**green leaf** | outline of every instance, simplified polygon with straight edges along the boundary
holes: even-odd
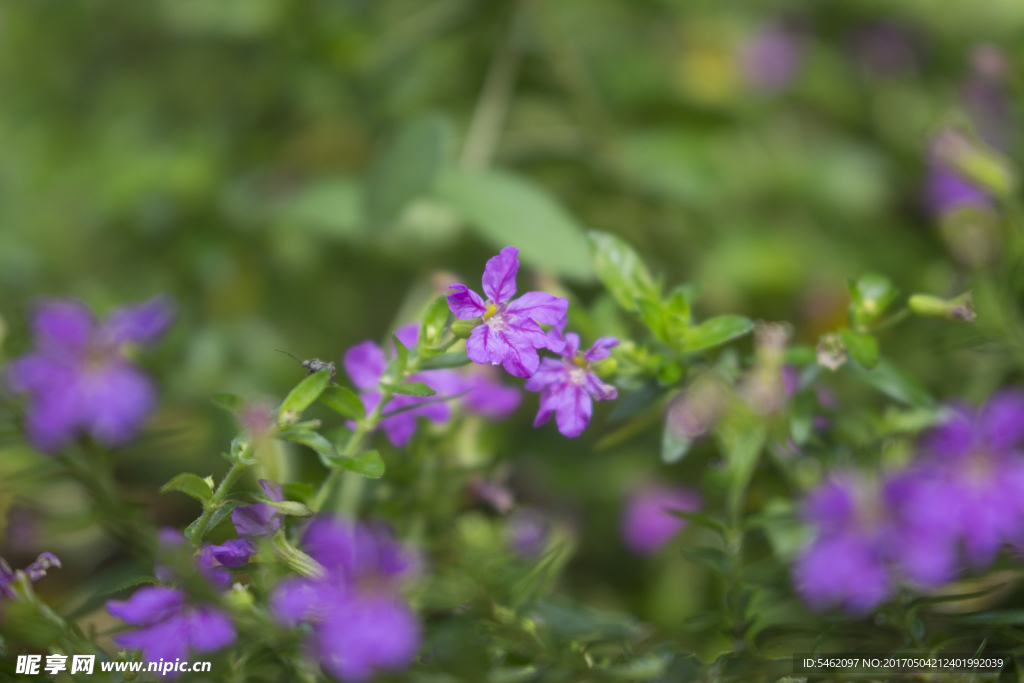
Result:
[[[363,208],[363,193],[360,185],[354,178],[343,176],[330,176],[313,180],[285,199],[276,210],[275,218],[285,230],[297,228],[308,233],[334,239],[354,237],[361,227]]]
[[[442,296],[436,298],[429,306],[424,314],[421,322],[418,343],[420,350],[420,356],[424,355],[423,351],[439,345],[449,316],[449,308],[446,296]]]
[[[235,501],[224,501],[211,515],[206,529],[207,533],[211,532],[220,524],[231,515],[234,508],[245,504]],[[185,538],[191,539],[199,520],[197,519],[188,526],[184,531]]]
[[[842,366],[856,378],[896,400],[909,405],[920,407],[932,407],[935,402],[924,387],[919,384],[915,379],[886,359],[881,359],[875,368],[869,370],[858,365],[847,363]]]
[[[658,339],[668,342],[667,329],[668,316],[664,304],[658,300],[637,299],[635,303],[641,318],[645,324]]]
[[[245,402],[242,398],[232,394],[224,393],[217,393],[212,398],[212,402],[219,407],[229,412],[236,413],[240,412],[245,407]]]
[[[393,393],[418,397],[427,397],[436,395],[437,392],[422,382],[405,382],[397,385],[392,385],[389,387]]]
[[[716,532],[720,535],[724,535],[726,531],[726,527],[724,523],[705,513],[689,512],[679,510],[665,509],[669,514],[689,521],[695,524],[712,530]]]
[[[452,168],[441,173],[435,186],[436,196],[455,211],[482,237],[497,249],[510,245],[518,246],[522,261],[534,267],[549,270],[566,277],[586,281],[593,277],[586,239],[578,222],[546,191],[525,178],[505,172],[493,171],[476,172]]]
[[[405,371],[408,364],[408,349],[395,334],[391,335],[395,350],[396,356],[392,362],[393,366],[392,370],[393,374],[391,376],[397,379],[404,377]]]
[[[396,219],[411,201],[429,191],[444,162],[448,136],[448,125],[444,118],[432,114],[415,119],[405,126],[375,154],[368,173],[365,189],[365,209],[370,226],[376,228],[385,227]]]
[[[848,284],[852,300],[851,305],[851,314],[855,324],[867,324],[881,316],[899,293],[886,276],[870,272],[862,275],[855,281],[851,280]]]
[[[346,469],[366,477],[376,479],[381,477],[385,472],[385,465],[378,451],[372,450],[357,455],[353,458],[345,460],[342,464]]]
[[[337,450],[331,442],[317,432],[305,430],[282,430],[278,436],[285,440],[307,446],[317,452],[327,456],[333,456],[337,455]]]
[[[454,352],[448,352],[428,359],[421,362],[419,366],[421,370],[458,368],[467,365],[471,362],[465,351],[458,351]]]
[[[281,406],[280,413],[283,419],[287,414],[295,419],[310,405],[318,399],[330,381],[330,370],[325,369],[312,374],[303,379],[287,396]]]
[[[309,517],[313,515],[312,510],[303,503],[294,501],[276,501],[266,500],[265,503],[272,506],[282,514],[288,516]]]
[[[751,414],[738,413],[731,416],[720,425],[716,433],[719,439],[721,449],[727,462],[730,476],[728,506],[732,519],[739,519],[746,499],[747,488],[755,470],[762,450],[767,438],[767,430],[765,424]]]
[[[316,491],[312,485],[304,482],[291,482],[282,485],[283,493],[287,498],[298,499],[307,503],[314,498]]]
[[[677,348],[679,352],[689,353],[719,346],[748,333],[753,329],[753,322],[746,317],[735,315],[723,315],[706,320],[700,324],[687,330]]]
[[[705,547],[687,547],[681,548],[682,554],[691,561],[720,575],[726,574],[728,569],[728,558],[724,551],[715,548]]]
[[[873,368],[879,363],[879,350],[877,340],[872,335],[859,333],[848,329],[843,329],[838,332],[851,357],[866,368]]]
[[[664,464],[673,464],[683,459],[692,444],[692,440],[684,436],[677,433],[676,430],[667,425],[663,428],[661,448],[661,459]]]
[[[170,491],[179,491],[201,502],[206,503],[212,499],[213,494],[213,490],[203,478],[191,473],[181,473],[162,486],[159,491],[163,493]]]
[[[353,392],[345,387],[337,386],[327,386],[320,397],[320,401],[329,408],[349,419],[358,421],[366,418],[365,407],[361,399]]]
[[[594,268],[599,278],[622,308],[631,312],[637,312],[637,301],[658,301],[660,297],[660,289],[635,250],[624,240],[612,234],[591,230],[587,235],[593,256]]]

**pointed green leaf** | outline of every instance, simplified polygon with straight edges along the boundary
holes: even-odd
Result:
[[[391,376],[397,379],[404,377],[405,371],[408,364],[408,358],[409,356],[407,348],[396,335],[392,334],[391,336],[396,355],[391,364],[393,373]]]
[[[926,389],[922,386],[912,377],[886,359],[881,359],[875,368],[869,370],[856,364],[847,363],[842,366],[848,372],[861,381],[871,386],[894,399],[909,405],[920,407],[932,407],[935,402]]]
[[[279,435],[281,439],[307,446],[317,452],[327,456],[337,455],[337,451],[332,443],[317,432],[306,430],[282,430]]]
[[[282,514],[288,516],[309,517],[313,515],[312,510],[304,504],[296,501],[273,501],[267,500],[266,504],[270,505]]]
[[[440,344],[449,315],[449,307],[446,296],[441,296],[436,298],[427,309],[423,316],[420,327],[418,342],[421,358],[425,351]]]
[[[224,393],[217,393],[212,398],[213,403],[219,407],[229,412],[236,413],[240,412],[245,407],[245,402],[242,398],[232,394]]]
[[[546,190],[521,176],[499,171],[475,171],[453,168],[441,173],[435,186],[435,195],[461,216],[473,230],[497,249],[513,244],[519,248],[521,260],[532,267],[546,269],[566,277],[587,281],[593,276],[586,240],[581,227],[573,216]]]
[[[170,491],[178,491],[204,503],[209,502],[212,498],[213,494],[213,490],[203,478],[191,473],[181,473],[173,478],[159,489],[161,494]]]
[[[303,379],[287,396],[281,406],[280,413],[283,419],[286,415],[290,416],[289,421],[294,422],[301,413],[317,400],[327,386],[330,380],[330,371],[325,369],[312,374]]]
[[[668,316],[665,307],[660,301],[643,299],[638,299],[634,302],[642,320],[657,338],[663,341],[668,341],[667,330]]]
[[[870,369],[876,366],[879,360],[879,350],[877,340],[872,335],[859,333],[848,329],[842,329],[839,334],[849,354],[858,362],[862,365]]]
[[[437,392],[422,382],[405,382],[397,385],[392,385],[389,387],[393,393],[418,397],[427,397],[436,395]]]
[[[696,326],[689,328],[682,337],[681,343],[677,347],[680,352],[689,353],[719,346],[748,333],[753,329],[753,322],[746,317],[735,315],[724,315],[708,319]]]
[[[587,235],[593,256],[594,268],[599,278],[615,299],[626,311],[637,312],[637,301],[658,301],[660,297],[660,289],[637,253],[628,242],[612,234],[591,230]]]
[[[428,359],[421,362],[419,366],[421,370],[438,369],[445,369],[462,367],[471,363],[469,358],[465,351],[457,351],[453,352],[448,352]]]
[[[449,128],[445,119],[436,115],[427,115],[414,120],[405,126],[379,150],[371,163],[365,188],[365,208],[370,225],[375,228],[385,227],[399,217],[402,212],[413,200],[429,191],[444,162]]]
[[[378,451],[372,450],[357,455],[353,458],[345,460],[343,464],[348,470],[369,478],[380,478],[385,472],[385,465]]]
[[[345,387],[337,386],[327,386],[320,397],[320,401],[329,408],[349,419],[358,421],[366,418],[365,407],[361,399],[353,392]]]
[[[728,558],[723,550],[707,547],[684,547],[680,550],[685,557],[696,564],[706,568],[719,575],[725,575],[728,570]]]

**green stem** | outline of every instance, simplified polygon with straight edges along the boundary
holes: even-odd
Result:
[[[221,481],[209,502],[205,504],[203,513],[198,520],[191,539],[194,548],[198,548],[207,532],[209,523],[212,516],[223,504],[226,497],[237,480],[250,465],[241,463],[250,459],[254,447],[250,441],[245,447],[238,459]]]

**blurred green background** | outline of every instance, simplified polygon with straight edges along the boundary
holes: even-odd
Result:
[[[339,362],[346,347],[368,338],[380,339],[452,279],[476,286],[486,258],[508,243],[522,249],[521,289],[566,287],[576,307],[608,308],[591,271],[584,231],[595,228],[627,238],[667,283],[696,282],[702,289],[700,316],[725,312],[794,323],[796,341],[810,343],[845,320],[847,279],[869,269],[885,273],[906,293],[960,294],[967,278],[922,199],[929,136],[949,115],[972,115],[966,89],[980,78],[1018,108],[1024,4],[1017,0],[834,0],[830,3],[670,0],[184,0],[63,2],[35,0],[0,5],[0,305],[7,358],[26,349],[25,313],[36,296],[79,297],[100,310],[167,291],[177,300],[181,314],[170,338],[141,360],[160,381],[163,402],[149,435],[119,460],[127,489],[161,523],[186,524],[197,512],[185,498],[153,495],[156,488],[180,470],[217,474],[234,425],[207,401],[215,391],[280,397],[302,374],[301,367],[275,349]],[[657,476],[698,486],[713,448],[673,469],[659,465],[658,430],[614,448],[594,449],[608,427],[601,411],[583,439],[565,440],[553,428],[529,429],[537,399],[531,395],[492,441],[499,457],[513,459],[518,493],[576,528],[581,544],[565,591],[597,606],[631,611],[673,632],[702,598],[703,575],[674,552],[644,563],[625,556],[616,537],[622,498],[636,477]],[[918,321],[883,341],[883,352],[914,372],[937,395],[982,396],[1006,376],[1005,359],[971,353],[939,323]],[[70,490],[42,501],[21,500],[42,530],[26,547],[0,546],[4,556],[28,557],[42,545],[77,560],[39,590],[65,591],[111,561],[111,549],[73,518],[82,501]],[[2,456],[11,464],[39,457],[9,446]],[[0,510],[16,501],[0,487]]]

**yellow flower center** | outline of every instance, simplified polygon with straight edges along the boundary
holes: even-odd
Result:
[[[487,320],[494,316],[498,310],[498,306],[492,302],[486,302],[486,310],[483,315],[483,319]]]

